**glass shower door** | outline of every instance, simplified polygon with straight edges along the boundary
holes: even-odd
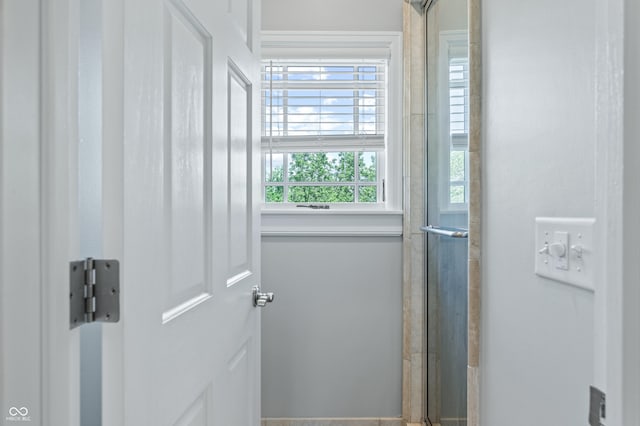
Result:
[[[427,225],[423,229],[426,233],[426,261],[427,353],[426,404],[429,421],[442,426],[466,426],[467,408],[467,317],[468,203],[469,197],[468,166],[469,92],[468,88],[469,74],[467,18],[467,0],[435,0],[429,5],[426,16],[427,40],[427,84],[426,199]]]

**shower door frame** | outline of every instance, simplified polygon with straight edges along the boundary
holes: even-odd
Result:
[[[425,181],[424,144],[426,140],[426,10],[434,0],[422,1],[405,0],[404,9],[405,68],[404,73],[405,94],[403,115],[405,122],[404,145],[405,167],[404,228],[403,232],[405,264],[403,282],[404,303],[403,392],[403,419],[409,423],[423,423],[426,419],[427,366],[426,361],[426,310],[424,293],[425,237],[420,229],[426,216],[424,208],[424,187]],[[469,234],[468,273],[468,310],[467,333],[468,337],[467,390],[467,426],[479,426],[479,403],[480,399],[479,374],[480,295],[481,225],[481,33],[480,0],[468,0],[469,62],[470,77],[469,82]]]

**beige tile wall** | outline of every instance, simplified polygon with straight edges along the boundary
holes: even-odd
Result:
[[[424,417],[424,375],[427,369],[423,365],[425,359],[424,300],[424,235],[420,228],[423,224],[424,216],[424,189],[423,185],[424,165],[424,129],[426,104],[424,94],[425,81],[424,18],[421,11],[408,3],[404,3],[403,19],[404,55],[403,120],[405,188],[404,198],[403,259],[404,264],[403,289],[404,344],[403,351],[403,418],[409,423],[421,421]]]
[[[480,382],[479,358],[480,354],[480,319],[481,281],[481,232],[482,218],[481,211],[482,189],[482,140],[481,136],[482,122],[481,99],[482,88],[481,41],[481,0],[469,0],[470,104],[470,132],[469,143],[470,175],[469,236],[468,316],[468,353],[467,398],[468,426],[479,426]]]

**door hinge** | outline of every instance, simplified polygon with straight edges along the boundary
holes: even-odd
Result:
[[[88,258],[84,260],[70,262],[70,330],[85,323],[98,322],[119,322],[119,262],[115,260],[107,260]]]

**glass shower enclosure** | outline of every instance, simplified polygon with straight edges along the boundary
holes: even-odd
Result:
[[[467,289],[468,239],[469,163],[468,159],[469,119],[469,74],[467,0],[434,0],[428,4],[426,13],[427,61],[427,121],[425,198],[426,226],[424,227],[426,248],[425,295],[427,340],[426,357],[427,372],[425,380],[427,417],[430,424],[445,426],[467,426]]]

